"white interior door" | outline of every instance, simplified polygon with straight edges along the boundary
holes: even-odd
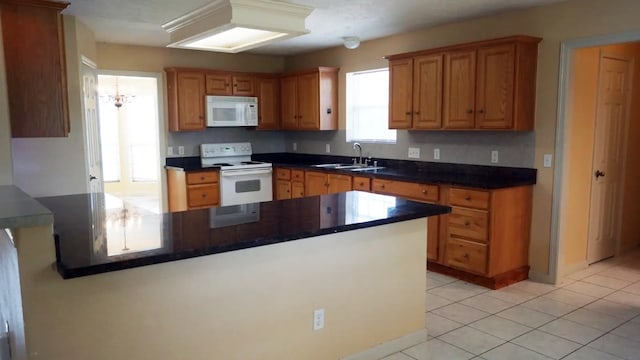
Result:
[[[90,195],[92,219],[91,228],[93,240],[91,257],[95,258],[100,258],[104,256],[106,244],[105,233],[105,209],[104,186],[102,174],[102,158],[101,153],[98,111],[98,103],[97,78],[96,69],[83,61],[82,68],[82,103],[85,127],[85,148],[88,173],[87,175],[88,187],[88,191]]]
[[[619,198],[621,187],[623,152],[623,134],[627,113],[627,106],[630,87],[630,80],[629,61],[601,55],[599,75],[596,118],[595,123],[594,155],[593,160],[590,211],[587,259],[589,264],[614,255],[619,232],[619,223],[620,213]]]

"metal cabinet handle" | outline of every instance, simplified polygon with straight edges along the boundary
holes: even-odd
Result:
[[[480,109],[478,112],[481,114],[485,113],[484,112],[484,109]]]
[[[409,111],[404,114],[408,115],[411,115],[411,112]]]
[[[416,110],[415,115],[419,115],[420,113],[421,112],[417,111]]]
[[[428,191],[425,189],[423,189],[422,192],[422,194],[427,195]]]
[[[472,114],[473,113],[473,109],[467,109],[467,111],[465,111],[469,114]]]
[[[471,196],[470,195],[466,195],[464,199],[467,201],[470,201],[471,200]]]

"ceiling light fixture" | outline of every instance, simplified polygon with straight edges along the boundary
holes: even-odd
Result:
[[[217,0],[167,23],[162,26],[170,35],[170,43],[168,47],[184,48],[232,53],[236,53],[264,45],[279,40],[290,38],[308,33],[305,24],[306,17],[313,11],[311,7],[271,0]]]
[[[343,39],[345,48],[350,49],[354,49],[358,48],[360,44],[360,40],[358,37],[354,36],[348,36],[341,38]]]

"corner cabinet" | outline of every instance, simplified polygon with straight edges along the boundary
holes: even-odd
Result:
[[[70,132],[63,23],[61,13],[70,3],[41,0],[0,0],[0,6],[4,51],[11,130],[11,136],[15,138],[30,137],[66,137]]]
[[[169,197],[168,202],[170,212],[198,209],[211,207],[219,205],[220,196],[219,187],[219,171],[212,170],[208,171],[190,171],[186,172],[182,170],[172,169],[167,169],[167,185]]]
[[[286,74],[281,77],[281,113],[282,119],[281,128],[288,130],[337,130],[338,126],[338,69],[322,67],[317,69],[291,74]]]
[[[165,69],[166,74],[168,101],[168,122],[170,131],[193,131],[204,130],[206,126],[205,107],[205,74],[200,71],[195,71],[172,69]]]
[[[388,56],[390,72],[390,94],[389,127],[399,129],[481,130],[511,130],[524,131],[533,130],[536,82],[537,49],[540,38],[525,36],[508,37],[404,54]]]

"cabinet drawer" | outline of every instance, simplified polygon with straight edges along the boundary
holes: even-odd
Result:
[[[187,200],[189,208],[198,207],[219,205],[219,186],[216,184],[210,184],[208,185],[196,185],[188,186],[187,193]]]
[[[219,171],[206,171],[204,172],[188,172],[186,175],[186,183],[189,185],[209,183],[213,183],[218,182],[219,178]]]
[[[276,179],[281,180],[290,180],[291,178],[291,171],[290,169],[278,168],[276,170]]]
[[[448,217],[448,230],[450,235],[458,236],[484,242],[487,242],[488,238],[488,215],[487,211],[473,210],[455,207],[453,207],[451,212]]]
[[[291,177],[292,181],[298,181],[303,182],[304,180],[304,171],[302,170],[291,170]]]
[[[487,262],[487,245],[450,237],[447,243],[445,265],[461,269],[467,271],[482,274],[486,274]]]
[[[416,183],[396,181],[391,180],[373,179],[371,187],[373,192],[378,193],[399,196],[419,201],[430,202],[437,202],[439,198],[439,189],[437,185],[429,185]]]
[[[487,191],[482,191],[465,189],[455,188],[451,188],[449,191],[449,199],[450,205],[455,205],[475,208],[482,209],[489,209],[489,203],[490,193]]]
[[[372,190],[371,189],[371,179],[366,177],[362,177],[354,176],[353,179],[353,190],[368,191]]]

